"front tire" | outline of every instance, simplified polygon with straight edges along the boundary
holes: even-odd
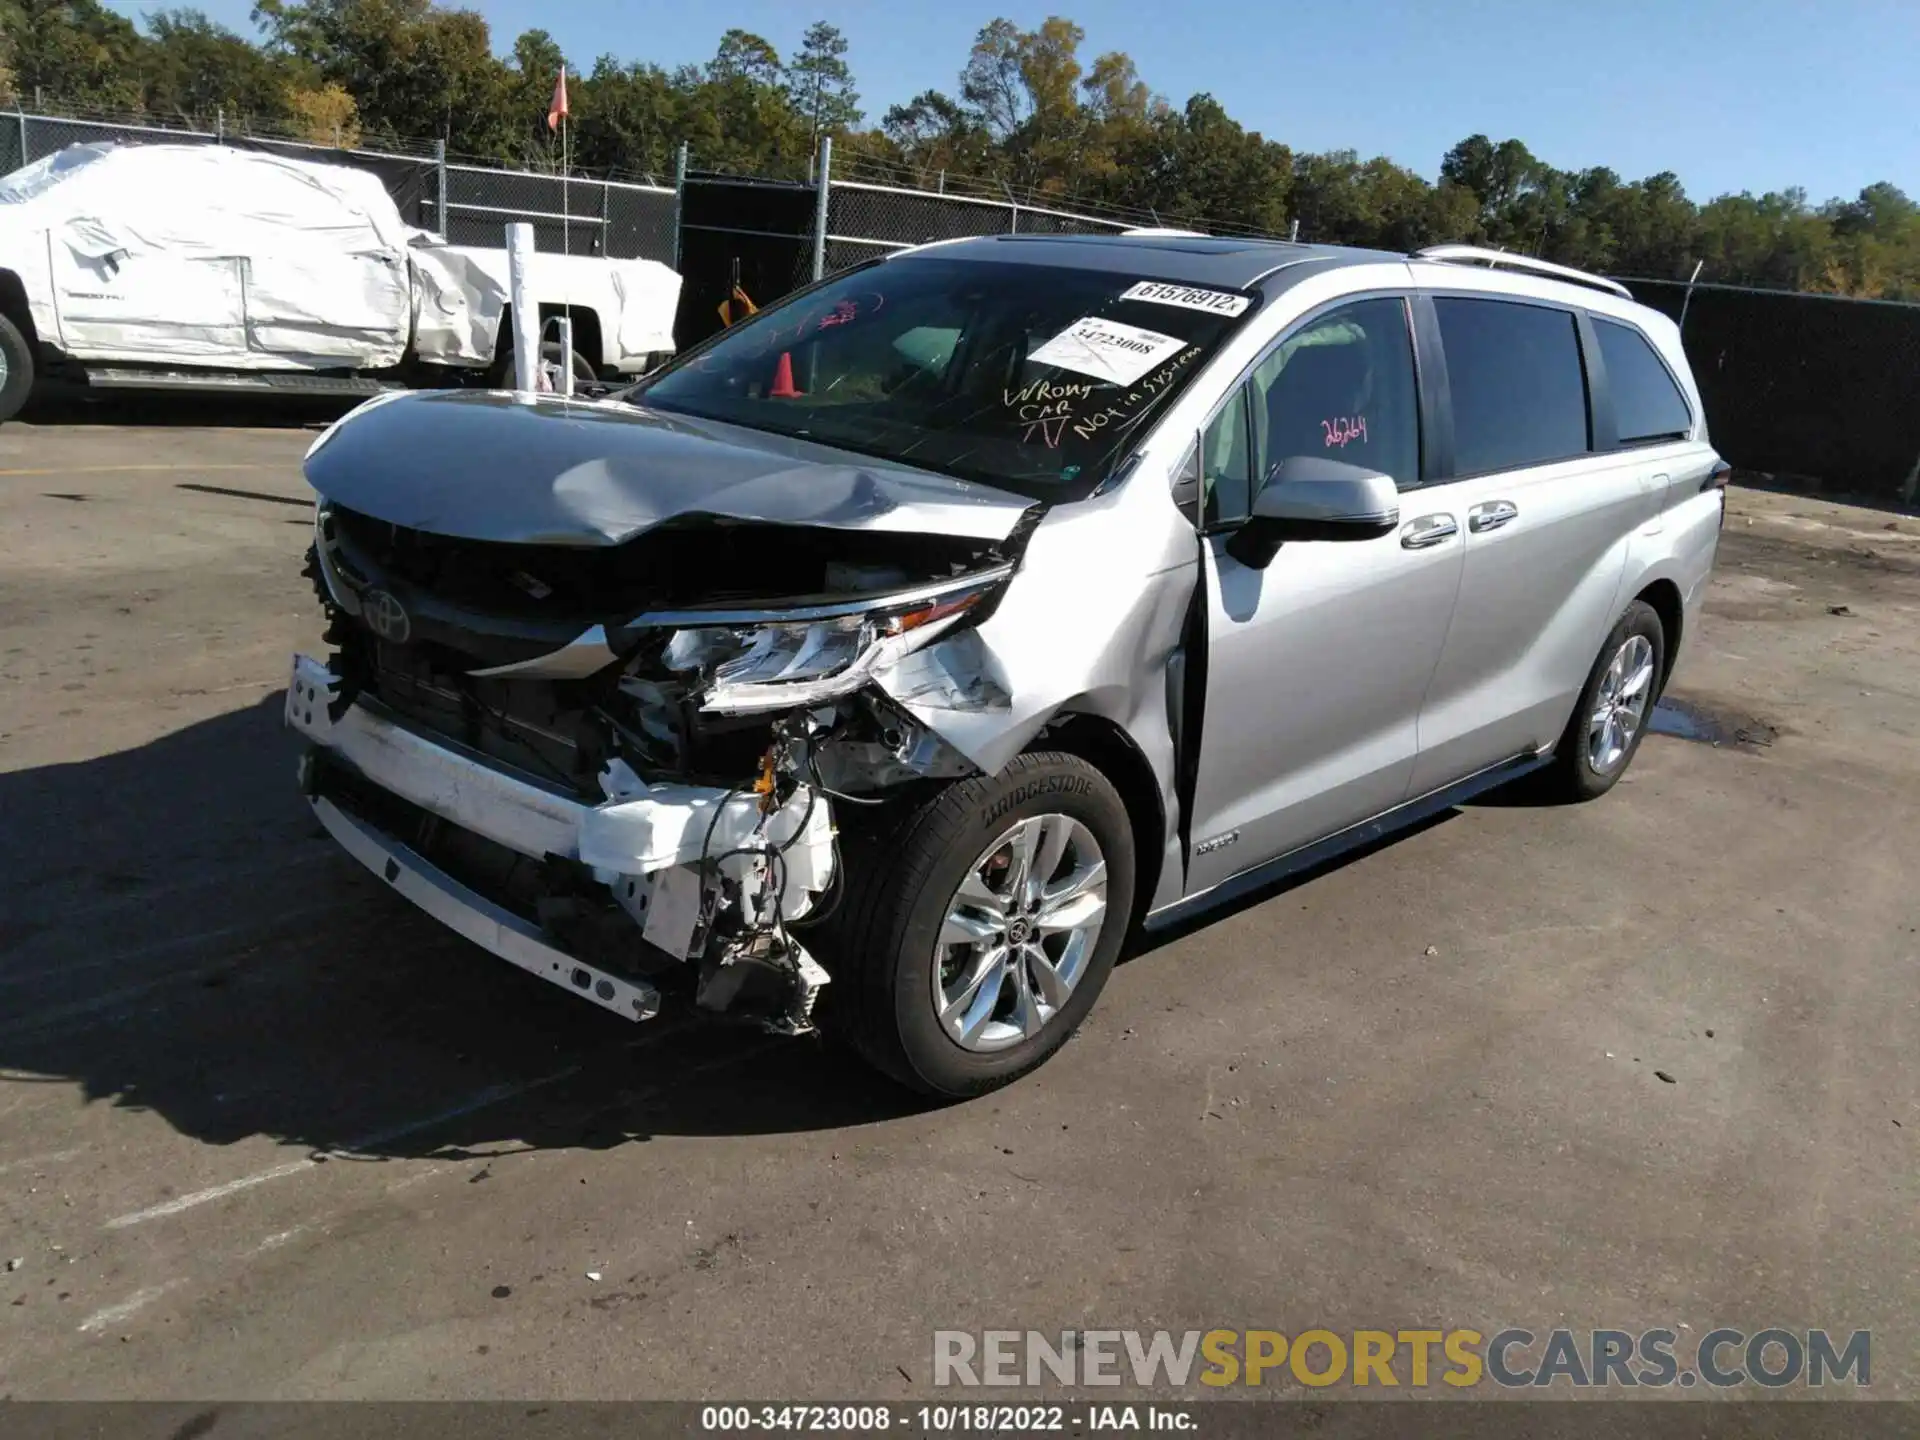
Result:
[[[922,1093],[955,1099],[985,1093],[1034,1070],[1062,1046],[1090,1011],[1109,975],[1132,914],[1135,868],[1132,827],[1120,794],[1097,769],[1073,754],[1045,752],[1020,756],[1000,774],[959,782],[849,839],[844,852],[844,903],[822,947],[822,959],[835,978],[823,998],[823,1021],[877,1068]]]
[[[0,423],[12,419],[25,405],[36,379],[33,349],[19,328],[6,316],[0,314]]]
[[[1666,637],[1659,614],[1646,602],[1635,599],[1603,644],[1549,768],[1542,776],[1549,798],[1578,803],[1604,795],[1624,775],[1645,735],[1664,675]]]

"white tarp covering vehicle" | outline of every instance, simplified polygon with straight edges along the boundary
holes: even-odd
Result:
[[[37,377],[59,370],[82,372],[94,384],[184,385],[268,383],[278,374],[370,385],[384,380],[443,385],[477,374],[505,375],[511,346],[506,251],[454,245],[404,222],[378,177],[365,171],[220,145],[75,145],[0,178],[0,420],[18,411]],[[670,351],[681,277],[658,261],[537,254],[528,279],[544,315],[572,314],[576,373],[636,375]]]

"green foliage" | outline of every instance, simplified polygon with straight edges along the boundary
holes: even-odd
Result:
[[[196,10],[160,11],[146,17],[149,39],[141,54],[143,108],[150,113],[188,119],[221,110],[237,124],[284,125],[293,119],[287,75],[275,59]]]
[[[825,21],[810,26],[791,57],[751,32],[727,29],[707,65],[673,68],[605,55],[569,77],[571,164],[589,171],[670,174],[683,141],[700,168],[783,176],[805,175],[821,134],[836,137],[836,165],[928,184],[1012,189],[1043,204],[1105,206],[1164,222],[1283,235],[1297,222],[1303,239],[1405,250],[1452,239],[1502,247],[1611,274],[1684,278],[1699,261],[1708,280],[1920,300],[1920,206],[1889,183],[1816,206],[1799,190],[1691,201],[1671,173],[1630,181],[1603,167],[1561,171],[1515,140],[1470,135],[1442,156],[1435,182],[1387,160],[1343,152],[1305,154],[1244,127],[1205,93],[1178,103],[1154,93],[1125,53],[1080,54],[1086,35],[1072,20],[1050,15],[1032,30],[999,18],[980,29],[949,93],[929,89],[864,125],[846,36]],[[563,161],[545,114],[564,55],[544,30],[523,33],[502,61],[478,12],[428,0],[258,0],[252,15],[265,39],[257,46],[189,10],[158,11],[139,30],[97,0],[0,0],[0,92],[57,107],[207,120],[219,108],[231,124],[374,142],[443,140],[455,155],[548,170]]]
[[[12,0],[0,13],[4,21],[4,62],[17,95],[31,97],[38,93],[59,97],[67,103],[108,110],[137,110],[141,101],[141,38],[132,23],[93,0]]]
[[[811,138],[824,133],[842,133],[858,125],[863,117],[853,85],[852,73],[844,58],[851,46],[837,27],[818,21],[807,29],[795,59],[786,67],[788,102],[807,119]]]

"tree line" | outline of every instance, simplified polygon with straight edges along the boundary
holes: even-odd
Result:
[[[929,90],[874,117],[863,111],[841,31],[817,22],[787,57],[761,36],[728,29],[708,63],[670,68],[607,54],[569,72],[572,164],[582,172],[670,174],[683,141],[700,168],[779,176],[804,174],[821,135],[835,137],[837,171],[925,186],[996,187],[1027,197],[1214,227],[1285,235],[1296,221],[1302,238],[1404,251],[1449,240],[1492,245],[1615,275],[1684,279],[1700,261],[1707,280],[1880,298],[1920,299],[1920,212],[1891,182],[1815,205],[1801,188],[1692,201],[1671,172],[1629,181],[1606,167],[1561,170],[1535,157],[1520,140],[1469,136],[1445,153],[1435,182],[1382,157],[1302,152],[1241,124],[1207,93],[1177,103],[1153,91],[1124,52],[1083,55],[1084,31],[1054,16],[1030,30],[998,18],[980,30],[951,91]],[[348,145],[443,140],[451,153],[489,163],[552,169],[560,157],[545,115],[563,53],[545,30],[526,31],[501,59],[481,14],[424,0],[257,0],[257,44],[188,9],[153,12],[141,29],[95,0],[0,0],[0,94],[23,105],[204,123],[218,110],[229,127]]]

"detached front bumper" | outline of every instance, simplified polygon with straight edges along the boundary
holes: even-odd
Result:
[[[660,1010],[661,990],[646,977],[617,972],[573,954],[539,924],[450,874],[396,835],[353,798],[370,786],[438,820],[535,862],[574,862],[631,921],[633,953],[698,964],[721,893],[784,920],[800,918],[832,881],[834,850],[828,801],[802,789],[770,815],[762,812],[758,796],[711,787],[643,783],[621,767],[602,778],[609,795],[602,804],[585,803],[448,742],[413,730],[364,699],[339,708],[340,679],[318,659],[296,655],[287,694],[286,721],[312,744],[302,763],[303,786],[318,819],[347,852],[428,914],[500,958],[632,1021],[651,1018]],[[329,782],[339,770],[353,779],[349,786]],[[777,849],[778,864],[758,859]]]

